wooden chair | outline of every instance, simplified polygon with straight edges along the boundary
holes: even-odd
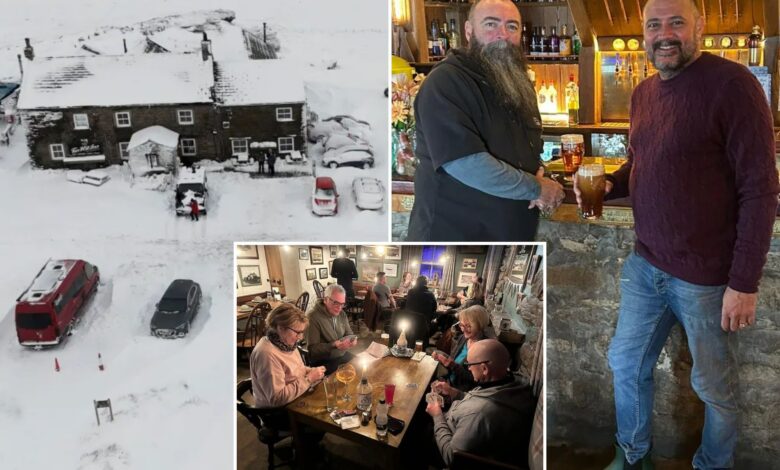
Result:
[[[309,300],[309,293],[307,292],[303,292],[298,298],[295,303],[296,307],[303,311],[304,312],[306,312]]]
[[[275,459],[277,452],[275,452],[275,445],[286,439],[292,438],[290,430],[275,429],[271,423],[280,421],[280,416],[283,420],[286,413],[285,408],[267,409],[256,408],[245,401],[244,397],[247,393],[252,394],[252,387],[251,378],[247,378],[239,382],[237,386],[237,411],[242,415],[256,428],[258,435],[258,440],[268,447],[268,468],[273,469],[277,466]],[[288,465],[292,467],[294,462],[294,454],[292,458],[281,462],[277,465]]]
[[[245,323],[243,329],[237,331],[237,346],[239,353],[239,357],[243,357],[247,352],[251,353],[251,351],[265,333],[265,320],[268,314],[271,310],[271,305],[267,302],[261,302],[255,306]]]
[[[317,280],[313,280],[313,285],[316,295],[318,299],[323,299],[324,297],[324,286]]]
[[[363,318],[364,314],[364,308],[363,310],[364,300],[353,298],[347,299],[347,304],[344,309],[351,323],[357,323],[358,320]]]

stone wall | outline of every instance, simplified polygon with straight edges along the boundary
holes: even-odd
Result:
[[[613,445],[615,430],[612,375],[607,363],[607,350],[616,325],[619,301],[619,274],[623,262],[634,247],[633,229],[588,224],[542,221],[537,239],[547,241],[547,288],[548,302],[547,325],[547,423],[548,445],[564,444],[577,448],[604,448]],[[742,414],[736,465],[738,469],[776,469],[780,458],[780,308],[780,239],[774,238],[761,284],[756,326],[739,333],[740,346],[738,356],[740,377],[739,404]],[[663,350],[655,371],[654,454],[670,458],[691,458],[699,444],[704,409],[690,385],[691,358],[683,331],[678,325],[673,330]]]

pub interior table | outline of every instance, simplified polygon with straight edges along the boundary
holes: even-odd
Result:
[[[299,464],[303,465],[306,455],[301,443],[300,434],[303,426],[334,434],[356,443],[366,450],[365,455],[376,459],[375,463],[391,469],[400,468],[400,446],[410,424],[416,409],[427,392],[438,363],[427,354],[420,362],[389,356],[379,359],[367,365],[365,373],[372,387],[372,398],[371,419],[367,426],[344,430],[331,419],[327,411],[324,384],[320,383],[310,392],[306,393],[287,405]],[[396,385],[393,400],[393,406],[389,408],[388,414],[405,422],[404,428],[397,436],[388,432],[385,438],[377,437],[374,417],[379,399],[384,397],[384,383],[392,383]],[[339,383],[337,389],[338,400],[336,404],[338,409],[356,409],[357,390],[362,374],[362,366],[359,359],[351,361],[358,374],[348,387],[348,392],[351,398],[348,402],[342,400],[344,388],[343,383]],[[417,388],[406,387],[410,383],[417,383]]]
[[[237,320],[241,320],[249,317],[251,310],[247,311],[242,311],[238,309],[236,310],[237,316]],[[273,299],[268,300],[264,300],[271,305],[272,310],[279,306],[284,302]],[[243,305],[248,305],[252,307],[256,306],[259,302],[250,301]]]

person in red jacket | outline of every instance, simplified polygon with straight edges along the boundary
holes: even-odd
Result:
[[[198,221],[199,219],[199,213],[200,211],[198,203],[195,198],[191,198],[189,205],[191,209],[191,220]]]

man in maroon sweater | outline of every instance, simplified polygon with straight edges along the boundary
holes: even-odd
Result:
[[[651,468],[650,456],[653,401],[653,370],[671,328],[679,322],[685,330],[694,362],[691,374],[692,386],[705,405],[705,421],[701,444],[692,461],[697,469],[732,468],[737,437],[736,368],[736,332],[754,324],[758,285],[771,238],[777,207],[778,184],[771,114],[759,83],[744,66],[699,50],[704,23],[692,0],[649,0],[644,13],[644,36],[647,55],[659,73],[639,83],[631,98],[628,162],[607,179],[609,198],[630,196],[635,217],[636,251],[625,260],[621,277],[621,303],[617,328],[608,355],[614,378],[617,427],[617,456],[608,469]]]

